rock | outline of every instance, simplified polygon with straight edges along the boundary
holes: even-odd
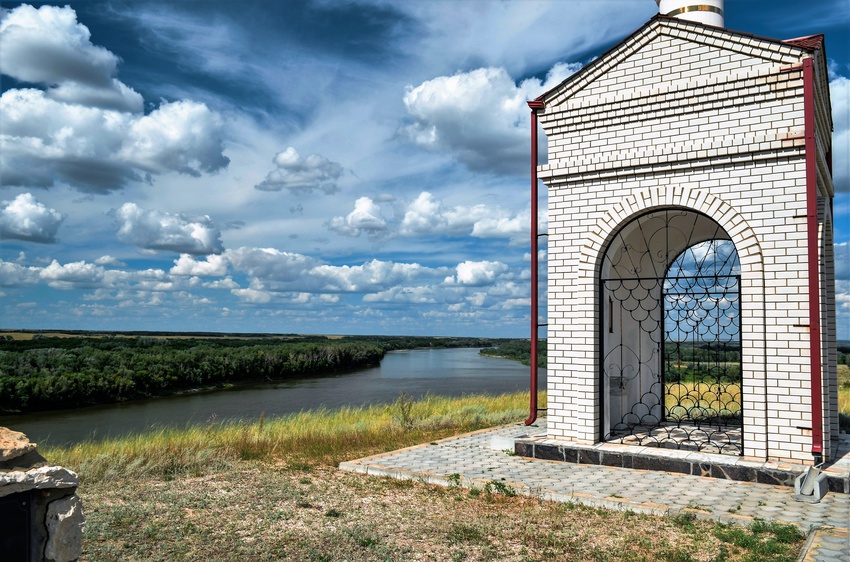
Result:
[[[0,462],[10,460],[24,455],[37,448],[35,444],[30,442],[26,435],[20,432],[13,431],[4,427],[0,427]]]
[[[65,468],[56,466],[45,466],[24,472],[22,471],[0,472],[0,497],[33,489],[50,489],[73,488],[77,486],[79,481],[78,476],[73,472]]]
[[[0,471],[25,471],[42,466],[46,466],[49,464],[43,456],[35,449],[27,453],[16,458],[4,461],[0,461]]]
[[[80,556],[82,547],[82,535],[85,525],[85,517],[82,510],[82,502],[76,494],[50,502],[48,506],[46,522],[48,538],[45,548],[45,559],[54,562],[70,562],[75,560]]]

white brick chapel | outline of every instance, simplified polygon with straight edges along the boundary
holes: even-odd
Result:
[[[548,438],[585,445],[608,442],[728,454],[763,460],[808,463],[829,460],[838,436],[831,161],[832,123],[823,35],[779,41],[723,28],[722,1],[708,1],[696,6],[662,0],[660,14],[557,87],[529,103],[548,141],[548,162],[535,168],[548,190]]]

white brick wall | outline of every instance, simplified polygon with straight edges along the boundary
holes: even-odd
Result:
[[[650,210],[673,207],[704,213],[724,228],[736,246],[741,264],[741,317],[745,456],[799,462],[811,462],[811,411],[806,210],[806,173],[802,69],[791,69],[809,54],[800,48],[666,18],[653,21],[574,78],[544,96],[545,109],[539,112],[540,122],[548,137],[549,163],[539,167],[539,176],[549,185],[548,294],[549,434],[587,444],[600,440],[599,327],[598,283],[602,258],[616,231],[631,219]],[[826,337],[834,337],[834,317],[829,319],[830,301],[834,311],[834,289],[827,280],[835,271],[825,265],[822,303]],[[824,406],[827,432],[837,421],[828,364],[835,356],[825,352]],[[821,191],[831,196],[828,177]]]

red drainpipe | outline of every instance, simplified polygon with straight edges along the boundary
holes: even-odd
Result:
[[[810,359],[811,377],[812,432],[812,452],[816,465],[822,461],[823,451],[823,439],[821,357],[819,282],[818,206],[817,165],[817,148],[815,132],[815,100],[813,58],[806,58],[803,62],[805,142],[806,160],[807,214],[809,296]]]
[[[538,386],[537,368],[538,362],[538,289],[538,179],[537,175],[538,157],[538,149],[537,134],[538,122],[536,110],[544,108],[544,102],[540,100],[532,100],[527,102],[531,110],[531,228],[531,341],[530,374],[530,413],[529,418],[525,420],[525,425],[532,425],[537,420],[538,404],[537,400]]]

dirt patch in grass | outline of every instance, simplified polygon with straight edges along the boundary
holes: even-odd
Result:
[[[346,561],[415,560],[427,561],[642,560],[710,561],[715,560],[795,560],[804,536],[797,531],[764,524],[757,529],[736,528],[685,518],[662,518],[510,496],[493,491],[470,490],[366,476],[339,471],[334,468],[280,460],[275,462],[242,461],[227,469],[198,477],[93,482],[79,488],[88,518],[81,560],[263,560]]]

